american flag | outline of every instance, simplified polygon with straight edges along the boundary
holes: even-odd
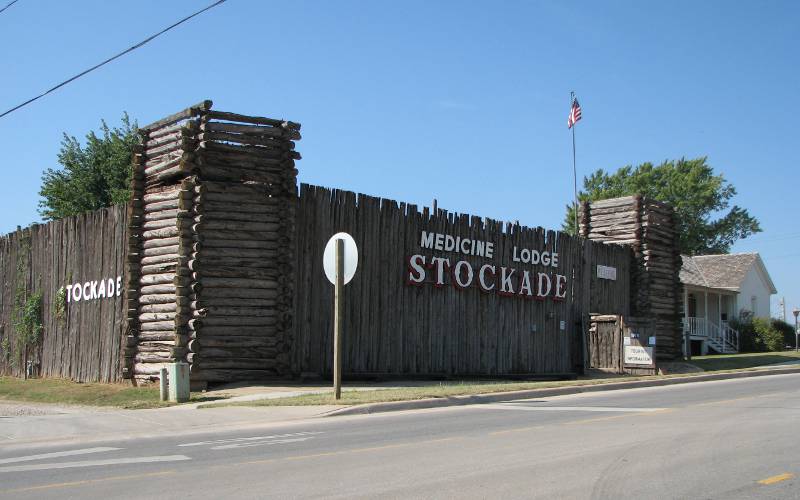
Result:
[[[577,98],[574,98],[572,104],[570,112],[568,119],[568,129],[577,123],[581,118],[581,108],[578,102]]]

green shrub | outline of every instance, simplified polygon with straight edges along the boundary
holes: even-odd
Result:
[[[783,337],[783,341],[784,347],[788,346],[793,347],[795,346],[795,333],[794,326],[784,321],[777,319],[772,319],[772,326],[777,330],[782,333]]]
[[[66,306],[67,302],[66,293],[66,288],[63,286],[58,289],[56,293],[55,298],[53,309],[54,309],[54,317],[58,320],[60,324],[63,324],[66,317]]]
[[[784,337],[784,333],[773,325],[772,321],[762,318],[753,318],[746,321],[731,321],[731,327],[739,331],[740,337],[740,352],[758,352],[781,351],[785,348]]]
[[[35,292],[25,299],[24,297],[20,298],[13,311],[12,320],[20,350],[25,350],[38,344],[41,338],[43,328],[42,321],[42,301],[43,297],[41,292]]]
[[[745,321],[733,320],[729,322],[731,327],[739,332],[739,352],[762,352],[757,342],[753,323],[749,320]]]
[[[0,342],[0,356],[7,364],[11,357],[12,352],[11,351],[11,346],[9,338],[6,336]]]
[[[755,318],[753,322],[756,334],[764,346],[764,351],[780,351],[784,350],[784,344],[783,333],[774,328],[770,320],[759,318]]]

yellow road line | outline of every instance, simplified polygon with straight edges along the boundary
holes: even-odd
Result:
[[[0,493],[13,493],[33,491],[77,486],[86,485],[104,482],[128,480],[162,476],[175,474],[176,470],[151,473],[120,476],[115,476],[104,478],[85,480],[70,482],[55,483],[0,491]]]
[[[784,390],[780,392],[777,392],[761,394],[749,396],[745,396],[731,399],[723,400],[717,400],[687,405],[687,408],[702,406],[710,406],[720,404],[724,404],[755,399],[787,394]]]
[[[538,425],[518,428],[508,429],[497,431],[490,432],[488,435],[491,436],[495,436],[502,435],[519,432],[524,432],[543,428],[548,426],[545,424],[541,425]]]
[[[790,479],[794,478],[794,474],[790,473],[786,473],[774,476],[758,481],[759,484],[765,485],[769,485]]]
[[[666,408],[655,411],[632,413],[602,417],[601,417],[565,422],[560,425],[578,425],[586,423],[590,423],[604,421],[620,419],[624,418],[659,415],[676,411],[676,409],[670,408]]]
[[[490,436],[497,436],[520,432],[526,432],[556,425],[577,425],[581,424],[626,418],[637,416],[647,416],[668,413],[676,411],[674,408],[665,408],[653,411],[619,414],[610,416],[592,418],[558,423],[546,424],[494,431],[487,434]]]

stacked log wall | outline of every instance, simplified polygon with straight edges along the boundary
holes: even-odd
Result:
[[[639,196],[629,196],[582,204],[579,216],[580,234],[591,240],[628,246],[632,248],[635,264],[630,275],[631,313],[651,320],[657,333],[657,355],[659,359],[673,359],[681,356],[682,285],[679,278],[679,272],[682,264],[680,255],[674,210],[667,204]]]
[[[125,327],[125,301],[123,292],[118,294],[117,278],[124,274],[127,247],[124,243],[128,220],[126,207],[121,205],[26,228],[0,237],[0,374],[19,376],[25,375],[25,361],[18,343],[19,335],[14,326],[14,317],[33,294],[41,293],[41,332],[38,340],[29,350],[33,376],[67,378],[81,382],[116,382],[122,378],[122,349]],[[77,283],[81,286],[80,299],[66,297],[68,287]],[[83,284],[92,295],[87,301],[83,296]]]
[[[211,110],[211,101],[207,101],[142,129],[142,146],[137,153],[133,206],[138,225],[132,225],[131,285],[141,287],[130,311],[129,364],[131,376],[141,381],[155,380],[164,363],[183,361],[189,362],[193,384],[259,379],[286,375],[289,370],[289,352],[291,348],[293,269],[292,242],[296,196],[295,140],[300,139],[300,125],[291,122]]]
[[[211,106],[207,101],[140,129],[141,143],[134,153],[134,169],[130,207],[128,287],[128,333],[126,340],[124,376],[140,382],[156,379],[167,363],[186,360],[189,339],[188,322],[192,313],[189,298],[190,284],[188,259],[193,241],[192,223],[193,173],[196,166],[196,153],[198,145],[199,114]]]

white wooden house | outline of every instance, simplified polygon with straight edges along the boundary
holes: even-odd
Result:
[[[684,286],[684,331],[691,341],[690,346],[694,354],[705,354],[710,350],[722,353],[739,352],[739,332],[729,326],[729,320],[736,318],[759,317],[770,318],[770,296],[777,292],[762,260],[758,253],[731,254],[698,256],[682,256],[683,260],[680,278]]]

